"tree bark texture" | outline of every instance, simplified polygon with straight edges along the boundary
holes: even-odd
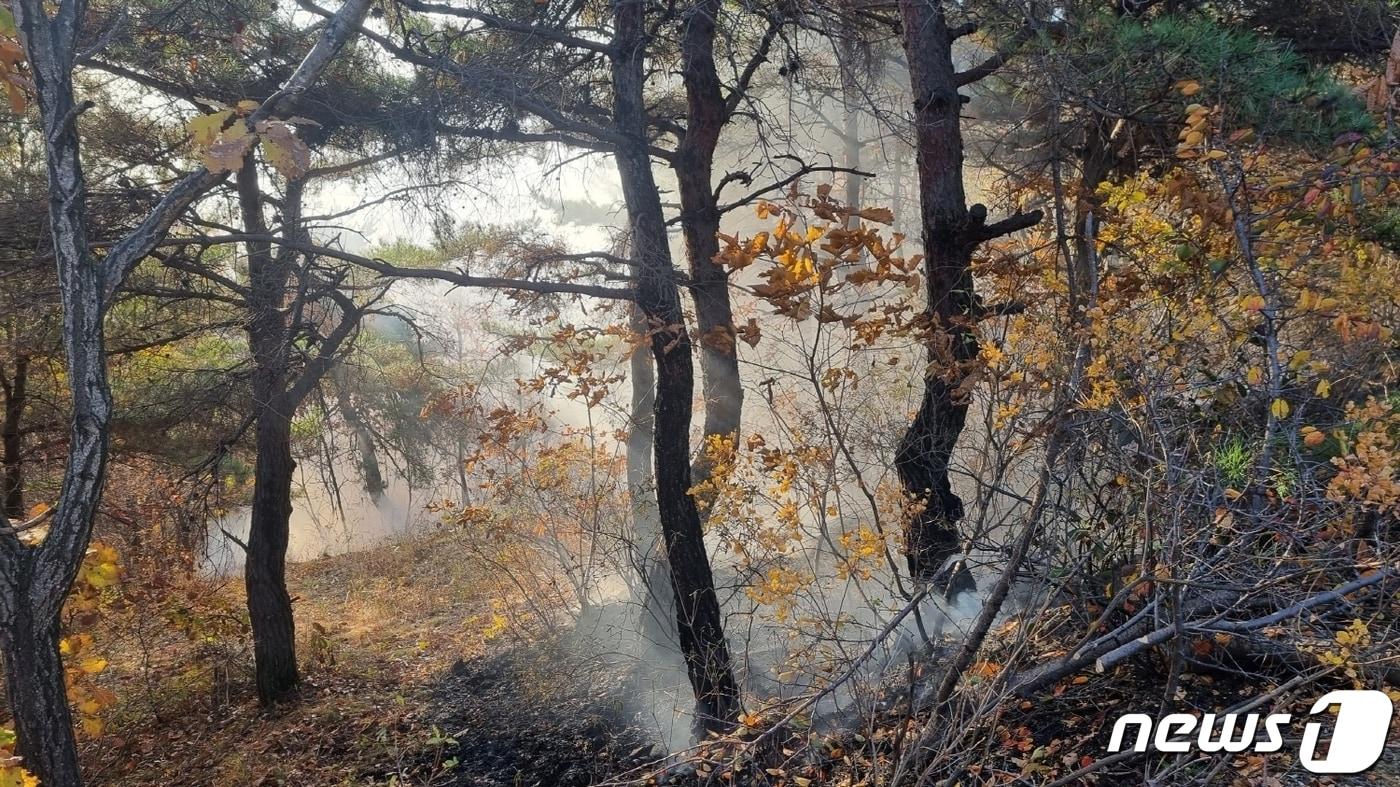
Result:
[[[255,435],[256,456],[251,521],[245,560],[245,584],[253,639],[257,692],[262,703],[273,703],[289,695],[299,681],[295,650],[295,629],[290,598],[285,585],[285,559],[289,536],[293,463],[291,452],[291,424],[296,404],[287,397],[289,337],[286,309],[286,297],[291,271],[291,255],[274,253],[269,241],[250,241],[247,246],[250,286],[247,300],[249,345],[254,362],[252,385],[254,406],[258,408]],[[258,171],[251,155],[238,172],[237,185],[245,231],[251,235],[267,235]]]
[[[23,753],[22,765],[38,777],[45,786],[64,787],[81,784],[71,713],[67,698],[64,668],[59,649],[59,629],[57,621],[38,621],[21,611],[10,623],[0,640],[2,646],[7,686],[19,751]]]
[[[720,0],[699,0],[684,15],[681,45],[681,74],[687,101],[687,125],[679,142],[673,168],[676,174],[681,205],[681,224],[689,267],[698,332],[704,406],[703,443],[692,468],[693,484],[702,484],[710,478],[714,461],[705,446],[715,439],[735,439],[740,428],[743,397],[727,271],[713,260],[719,252],[720,211],[713,183],[714,155],[729,113],[715,65],[716,18],[722,7]],[[703,490],[696,496],[704,519],[714,497]]]
[[[615,126],[626,141],[615,154],[633,232],[632,253],[638,264],[637,302],[647,321],[656,368],[655,432],[654,455],[657,502],[675,598],[678,637],[697,704],[697,725],[706,729],[727,729],[739,711],[739,700],[696,502],[689,492],[691,482],[689,434],[694,386],[691,346],[673,273],[660,197],[654,180],[646,135],[646,111],[643,99],[645,46],[643,0],[613,0],[615,35],[612,67]]]
[[[26,513],[24,496],[23,451],[23,416],[27,401],[28,357],[21,355],[14,360],[14,371],[12,376],[0,378],[0,385],[5,395],[3,420],[0,424],[0,492],[3,496],[3,513],[12,520],[23,519]]]
[[[111,398],[107,375],[103,328],[105,280],[110,275],[89,250],[85,207],[86,189],[76,125],[79,109],[73,97],[72,70],[83,9],[71,2],[60,4],[52,19],[38,0],[17,0],[11,6],[28,59],[44,133],[49,194],[49,220],[63,309],[63,335],[72,411],[68,454],[61,489],[48,534],[39,546],[26,545],[6,529],[0,537],[0,646],[3,650],[11,710],[15,718],[18,748],[26,767],[48,787],[80,787],[82,782],[58,646],[60,612],[90,540],[94,516],[100,502],[107,459]],[[0,529],[9,524],[8,516],[0,517]]]
[[[1020,214],[988,226],[985,206],[967,206],[963,180],[964,147],[960,129],[960,109],[964,101],[957,89],[964,83],[953,62],[954,36],[947,23],[942,0],[899,0],[914,106],[914,129],[927,299],[925,315],[930,330],[921,406],[899,445],[894,463],[905,492],[923,506],[906,527],[906,550],[911,576],[930,580],[960,548],[959,524],[964,514],[963,502],[953,489],[950,474],[953,451],[966,423],[971,393],[961,388],[979,348],[973,331],[980,307],[971,270],[972,255],[980,243],[1031,226],[1041,218],[1039,212]],[[954,575],[955,584],[967,585],[966,571]]]

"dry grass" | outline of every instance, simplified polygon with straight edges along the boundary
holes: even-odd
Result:
[[[372,551],[335,556],[289,567],[289,585],[294,597],[304,682],[299,700],[277,709],[261,709],[253,696],[246,641],[233,636],[210,655],[211,644],[172,634],[146,610],[130,609],[112,627],[125,634],[109,638],[106,649],[111,665],[105,679],[123,699],[106,734],[86,747],[83,757],[93,785],[187,785],[195,787],[297,786],[431,783],[430,727],[423,717],[430,687],[453,662],[485,653],[492,633],[493,589],[481,583],[449,533],[434,533],[385,545]],[[241,582],[202,580],[210,597],[236,611],[243,604]]]

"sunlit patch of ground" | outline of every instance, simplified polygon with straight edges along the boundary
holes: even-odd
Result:
[[[335,556],[289,567],[289,586],[294,598],[304,681],[299,700],[273,710],[261,709],[252,695],[247,644],[231,636],[217,646],[170,634],[148,619],[145,626],[113,624],[128,631],[109,640],[109,683],[122,698],[106,734],[84,746],[84,759],[91,785],[225,787],[259,785],[442,784],[423,752],[433,750],[433,727],[426,717],[433,689],[452,663],[486,653],[504,633],[492,590],[480,584],[448,534],[435,534],[383,546],[373,551]],[[224,579],[212,592],[233,611],[242,604],[241,581]],[[186,668],[198,650],[203,656],[197,669]]]

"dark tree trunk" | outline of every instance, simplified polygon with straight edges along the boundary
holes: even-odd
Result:
[[[387,488],[383,476],[377,454],[377,449],[372,432],[351,396],[349,388],[349,381],[344,372],[344,364],[337,364],[334,379],[337,406],[355,440],[363,487],[373,501],[378,501]]]
[[[285,559],[288,542],[291,510],[291,487],[294,464],[291,454],[290,416],[273,407],[267,407],[259,414],[256,437],[255,487],[245,569],[245,583],[253,637],[257,691],[262,702],[271,703],[284,698],[296,687],[299,680],[295,652],[295,631],[291,601],[285,583]]]
[[[921,203],[921,224],[927,284],[927,314],[931,334],[921,407],[898,447],[896,467],[905,491],[925,506],[910,524],[905,538],[909,569],[914,577],[928,580],[959,547],[958,525],[963,515],[963,502],[952,488],[949,472],[952,452],[965,424],[968,403],[953,396],[961,376],[957,365],[976,356],[976,342],[965,322],[976,306],[970,267],[972,249],[961,236],[969,221],[962,178],[963,148],[959,124],[960,98],[956,87],[950,35],[939,0],[903,0],[900,4],[906,36],[905,45],[914,97],[915,141]]]
[[[64,669],[59,650],[59,633],[57,621],[39,622],[22,610],[11,623],[0,640],[3,650],[8,695],[19,751],[25,756],[21,764],[39,779],[45,787],[76,787],[82,783],[77,758],[77,748],[66,690]]]
[[[674,160],[681,206],[681,224],[689,267],[699,340],[704,402],[703,434],[706,443],[719,438],[735,438],[740,428],[743,394],[736,348],[736,337],[726,269],[713,261],[719,250],[720,212],[713,182],[714,155],[728,112],[715,64],[716,17],[721,8],[721,0],[701,0],[685,13],[682,36],[682,77],[687,99],[687,123]],[[707,482],[712,470],[712,458],[703,444],[693,467],[693,483]],[[702,519],[706,516],[714,495],[699,494]]]
[[[305,315],[305,288],[291,289],[292,274],[298,256],[291,244],[274,253],[270,241],[256,240],[247,243],[250,285],[247,298],[249,343],[254,362],[251,389],[257,410],[255,487],[245,565],[245,581],[254,645],[256,679],[260,701],[269,704],[285,698],[298,685],[293,611],[285,583],[285,565],[289,534],[292,475],[296,465],[291,454],[291,424],[298,407],[319,382],[341,359],[338,351],[355,331],[364,312],[346,295],[333,291],[327,295],[342,308],[340,323],[320,340],[317,353],[294,375],[289,360],[295,338],[292,315]],[[237,173],[238,192],[246,233],[257,238],[267,235],[256,165],[250,155]],[[303,182],[289,181],[281,206],[284,236],[300,245],[310,242],[301,220]]]
[[[22,420],[27,398],[28,358],[22,355],[15,358],[13,378],[0,379],[0,386],[6,394],[3,421],[0,425],[0,484],[3,494],[3,512],[12,520],[23,519],[26,513],[24,497]]]
[[[965,426],[971,393],[959,388],[979,350],[973,329],[980,311],[971,270],[972,254],[981,242],[1031,226],[1039,220],[1040,213],[1020,214],[988,226],[985,206],[967,206],[963,182],[963,143],[960,130],[961,83],[952,58],[953,36],[945,18],[942,0],[899,0],[914,106],[914,130],[927,287],[928,359],[921,407],[898,447],[895,464],[905,492],[924,506],[908,525],[906,544],[909,569],[914,578],[932,580],[961,546],[958,527],[964,512],[962,501],[952,488],[950,469],[953,450]],[[961,567],[951,577],[948,593],[968,588],[972,579]]]
[[[738,694],[696,503],[689,493],[691,483],[689,434],[694,386],[691,347],[685,325],[679,291],[674,279],[660,199],[651,168],[643,98],[645,38],[643,0],[614,0],[615,42],[612,67],[616,128],[628,141],[618,146],[616,158],[633,231],[632,255],[638,264],[637,302],[647,320],[656,367],[657,389],[655,404],[655,476],[658,507],[675,598],[678,636],[697,704],[697,725],[707,729],[727,729],[739,711]]]
[[[63,336],[71,411],[68,453],[59,498],[44,541],[36,546],[26,545],[8,529],[8,516],[0,516],[0,641],[11,711],[15,718],[18,749],[26,767],[48,787],[81,787],[82,781],[58,644],[60,613],[90,541],[94,517],[100,504],[108,454],[111,398],[107,374],[103,324],[106,287],[121,284],[121,272],[93,258],[88,241],[85,210],[86,188],[81,162],[71,75],[80,18],[76,7],[64,3],[51,20],[40,2],[18,0],[10,4],[28,59],[45,141],[49,199],[49,224],[63,308]]]
[[[298,683],[295,649],[295,632],[290,598],[285,585],[285,563],[291,508],[292,459],[290,430],[296,404],[286,397],[289,331],[284,309],[291,268],[289,256],[273,253],[270,242],[254,241],[247,244],[250,284],[247,302],[249,343],[255,366],[252,381],[253,399],[257,407],[256,458],[253,500],[245,566],[245,583],[254,647],[256,681],[259,698],[263,703],[273,703],[288,695]],[[250,155],[238,173],[237,184],[245,230],[251,235],[267,235],[256,163]]]
[[[1075,225],[1071,231],[1075,240],[1072,260],[1067,273],[1072,318],[1077,325],[1087,319],[1085,312],[1091,305],[1090,301],[1096,286],[1096,232],[1097,216],[1104,200],[1097,192],[1098,185],[1109,177],[1115,164],[1108,132],[1101,120],[1095,117],[1088,122],[1083,147],[1080,153],[1080,181],[1074,216]]]

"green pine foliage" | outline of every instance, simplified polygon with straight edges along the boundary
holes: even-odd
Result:
[[[1114,41],[1125,52],[1149,53],[1163,62],[1174,76],[1197,79],[1204,87],[1201,95],[1223,105],[1236,125],[1254,126],[1261,134],[1281,136],[1305,144],[1326,144],[1344,132],[1369,130],[1371,124],[1363,106],[1351,90],[1336,81],[1329,73],[1315,68],[1282,42],[1266,39],[1248,31],[1223,26],[1203,17],[1164,16],[1145,25],[1119,20]]]
[[[1074,70],[1094,84],[1103,106],[1139,120],[1153,117],[1177,119],[1177,111],[1166,112],[1165,103],[1220,105],[1227,114],[1226,124],[1233,127],[1252,126],[1260,136],[1279,142],[1311,146],[1328,144],[1346,132],[1368,132],[1373,126],[1357,96],[1327,71],[1314,67],[1285,43],[1234,27],[1227,27],[1201,15],[1166,15],[1149,20],[1103,14],[1086,21],[1073,35],[1079,42]],[[1202,90],[1188,98],[1172,88],[1179,80],[1195,80]],[[1054,45],[1064,53],[1063,43]]]

